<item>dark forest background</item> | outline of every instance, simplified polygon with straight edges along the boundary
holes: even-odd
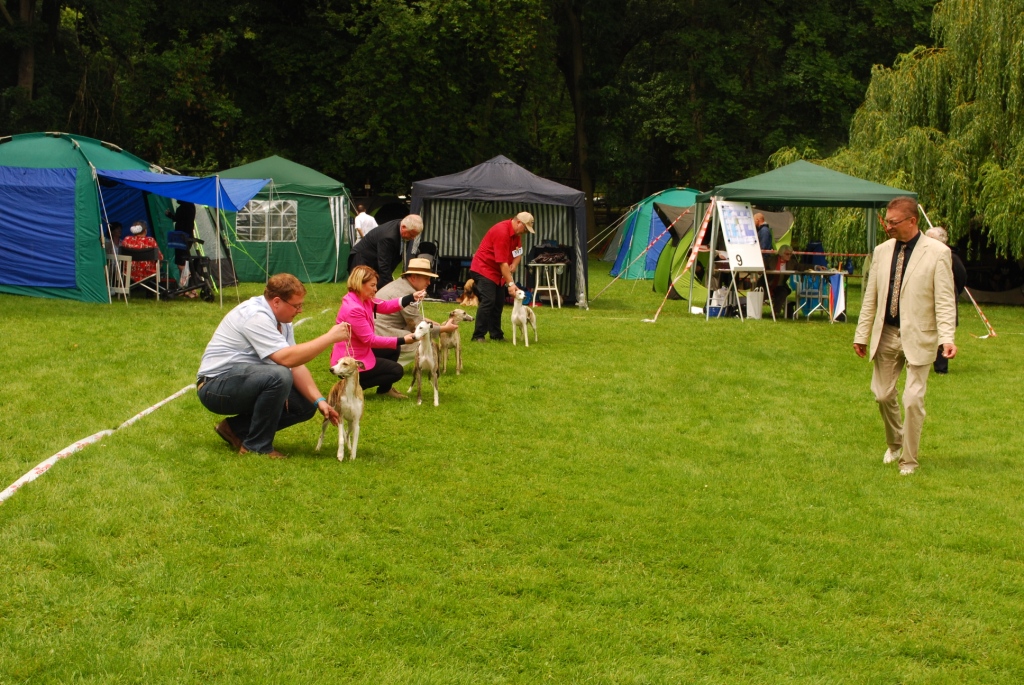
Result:
[[[425,0],[252,0],[248,2],[123,0],[0,0],[0,135],[45,130],[74,132],[113,142],[152,162],[182,170],[214,171],[276,153],[311,166],[360,190],[368,183],[375,192],[405,193],[413,180],[454,172],[502,153],[537,173],[623,205],[672,184],[703,188],[765,170],[768,155],[782,147],[813,148],[824,155],[846,143],[852,115],[863,100],[873,64],[891,65],[898,54],[928,41],[933,0]]]

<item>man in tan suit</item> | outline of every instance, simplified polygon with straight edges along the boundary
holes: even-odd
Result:
[[[871,386],[884,422],[888,448],[883,458],[885,464],[899,461],[901,475],[910,475],[916,470],[921,431],[925,415],[924,400],[929,372],[938,346],[942,345],[945,358],[953,358],[957,351],[954,341],[956,309],[950,250],[940,242],[921,233],[918,227],[918,209],[916,199],[901,196],[888,203],[885,225],[891,239],[876,247],[864,289],[864,295],[853,347],[862,359],[869,350],[874,364]],[[902,420],[895,386],[905,365],[908,372],[903,397],[906,421]]]

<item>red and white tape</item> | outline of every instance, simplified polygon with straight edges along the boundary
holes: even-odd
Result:
[[[131,425],[145,416],[178,397],[195,388],[195,384],[190,384],[167,398],[148,408],[124,422],[118,428],[100,431],[86,438],[79,440],[45,460],[5,489],[0,494],[0,504],[12,496],[24,485],[33,481],[46,472],[57,462],[112,434],[116,431]]]
[[[97,433],[74,443],[39,464],[0,493],[0,503],[6,501],[21,487],[27,483],[31,482],[46,472],[58,461],[65,458],[91,444],[95,443],[114,432],[108,429]]]

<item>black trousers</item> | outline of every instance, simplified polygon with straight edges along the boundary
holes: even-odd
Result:
[[[474,279],[474,286],[479,300],[479,304],[474,328],[473,339],[483,339],[488,333],[492,340],[503,340],[504,336],[501,326],[502,322],[502,314],[506,290],[489,279],[476,272],[470,271],[469,277]]]
[[[384,394],[390,391],[394,383],[399,381],[404,374],[404,368],[397,362],[400,352],[396,349],[374,349],[373,352],[376,359],[375,365],[371,370],[359,373],[360,387],[364,390],[377,387],[377,394]]]

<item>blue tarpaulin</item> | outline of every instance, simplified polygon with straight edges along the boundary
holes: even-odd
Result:
[[[243,208],[263,187],[269,183],[271,179],[219,179],[220,198],[217,194],[218,181],[217,177],[198,177],[158,174],[140,170],[97,170],[97,174],[101,180],[114,181],[136,189],[160,196],[236,212]]]
[[[77,170],[71,168],[43,169],[0,166],[0,281],[0,285],[71,288],[76,287],[76,262],[75,187]]]

